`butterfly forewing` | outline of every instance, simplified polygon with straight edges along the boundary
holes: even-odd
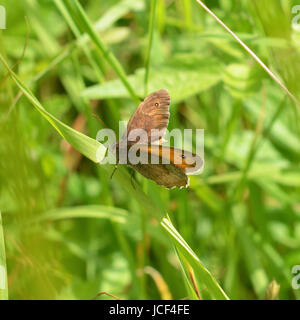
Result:
[[[142,102],[140,104],[136,111],[129,120],[127,128],[122,140],[127,139],[129,143],[159,143],[165,133],[166,129],[168,125],[170,113],[169,114],[170,96],[166,89],[161,89],[151,94]],[[140,139],[135,139],[134,132],[140,129],[144,130],[146,134]],[[131,136],[129,135],[134,134]]]

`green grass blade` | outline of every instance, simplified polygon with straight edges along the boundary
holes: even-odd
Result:
[[[72,19],[68,10],[64,5],[63,1],[54,0],[54,3],[59,11],[66,21],[76,38],[79,44],[81,39],[82,40],[88,39],[88,37],[85,37],[81,35],[75,23]],[[97,77],[99,82],[102,83],[104,80],[103,71],[101,67],[97,64],[97,60],[93,59],[92,55],[89,49],[89,47],[81,44],[81,47],[87,58],[93,68],[94,72],[96,72]]]
[[[172,241],[173,241],[175,246],[178,251],[188,262],[194,270],[195,274],[202,280],[204,285],[206,286],[208,291],[214,299],[229,300],[228,296],[226,294],[217,282],[212,275],[205,267],[196,255],[172,224],[167,218],[163,218],[161,223],[162,227],[166,230],[171,237]]]
[[[17,85],[29,100],[40,113],[46,118],[65,140],[69,142],[73,147],[85,156],[94,162],[97,162],[96,153],[100,158],[105,156],[106,148],[96,140],[89,137],[73,129],[62,122],[46,111],[30,90],[18,77],[10,68],[7,64],[2,55],[0,53],[0,59],[6,68]]]
[[[216,85],[221,81],[222,77],[220,70],[220,64],[216,59],[208,57],[203,57],[196,54],[179,54],[173,56],[167,63],[155,68],[150,68],[151,77],[149,78],[148,87],[149,93],[162,88],[167,88],[172,98],[172,103],[176,103],[188,98],[198,93],[203,92]],[[92,85],[82,92],[83,96],[90,99],[99,99],[118,98],[129,97],[128,91],[124,87],[122,83],[119,79],[114,79],[99,85]],[[144,90],[145,68],[137,69],[133,74],[129,75],[128,79],[137,94],[144,95]],[[177,86],[180,82],[180,88]]]
[[[126,74],[121,65],[114,55],[112,51],[105,45],[95,30],[92,25],[80,4],[77,0],[75,0],[74,3],[78,11],[78,18],[80,19],[85,31],[90,37],[95,46],[100,50],[104,57],[119,77],[125,87],[129,93],[132,98],[137,102],[139,102],[139,100],[128,80]]]
[[[91,40],[86,33],[75,40],[69,43],[62,49],[60,53],[51,58],[51,59],[45,68],[36,75],[32,80],[32,82],[39,80],[41,77],[45,76],[48,72],[52,70],[60,64],[72,54],[75,50],[82,51],[80,50],[86,51],[85,48],[88,48]],[[136,3],[132,0],[125,0],[110,8],[94,25],[94,27],[97,32],[104,32],[110,27],[119,19],[125,15],[132,10],[136,10]],[[59,0],[55,0],[54,3],[59,9],[61,9],[61,13],[66,12],[62,10],[65,8],[63,2]],[[67,15],[63,17],[66,19]]]
[[[61,208],[54,209],[45,213],[41,215],[36,219],[33,220],[33,222],[44,221],[49,221],[65,219],[82,218],[94,218],[109,219],[116,222],[121,223],[125,223],[127,217],[128,211],[118,208],[106,206],[96,205],[89,205],[87,206],[81,206]]]
[[[111,6],[102,16],[96,24],[95,26],[97,30],[102,31],[109,28],[110,27],[117,21],[124,16],[125,16],[132,11],[139,10],[144,7],[143,2],[140,2],[140,3],[135,0],[122,0]]]
[[[176,255],[180,263],[180,265],[184,281],[186,288],[187,291],[192,300],[199,300],[199,298],[196,293],[194,288],[191,282],[191,280],[189,276],[188,269],[189,265],[186,260],[176,249],[176,247],[175,246]]]
[[[32,104],[51,124],[65,140],[69,142],[75,149],[91,160],[96,163],[104,157],[107,150],[104,146],[97,141],[73,129],[62,122],[49,113],[44,108],[33,94],[10,68],[1,54],[0,55],[0,60],[4,65],[17,85]],[[135,189],[130,182],[130,177],[124,168],[119,168],[114,176],[118,179],[120,184],[126,191],[131,193],[144,207],[148,212],[155,215],[159,218],[162,216],[162,211],[139,189]],[[112,165],[106,165],[105,169],[112,171]]]
[[[200,0],[196,0],[197,3],[216,20],[233,38],[248,52],[251,56],[262,68],[283,90],[291,99],[296,105],[300,106],[300,102],[297,99],[289,90],[279,78],[270,70],[254,52],[228,27]]]

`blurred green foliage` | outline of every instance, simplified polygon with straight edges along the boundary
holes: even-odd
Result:
[[[279,283],[279,299],[299,299],[300,291],[292,288],[292,267],[300,263],[300,139],[299,109],[253,60],[194,0],[143,1],[139,0],[80,1],[84,11],[80,11],[77,0],[27,0],[14,2],[6,0],[1,2],[7,13],[7,29],[0,31],[0,52],[22,81],[29,87],[46,110],[38,112],[22,94],[1,62],[0,67],[0,204],[3,232],[0,224],[0,264],[6,265],[9,299],[91,299],[102,291],[124,299],[172,299],[223,298],[214,283],[216,279],[230,299],[259,299],[277,296]],[[136,174],[136,189],[132,188],[127,168],[118,170],[115,177],[110,181],[111,167],[98,165],[81,155],[89,155],[96,142],[83,136],[79,139],[67,125],[94,139],[98,130],[106,126],[118,130],[118,120],[128,120],[137,105],[137,98],[160,88],[167,88],[171,95],[171,116],[169,128],[205,128],[205,169],[201,175],[191,177],[190,189],[166,190]],[[280,77],[296,98],[300,99],[299,77],[300,71],[300,30],[291,26],[293,1],[280,0],[205,1],[212,11],[254,51],[267,66]],[[58,128],[72,145],[65,143],[46,119]],[[189,258],[196,254],[212,274],[212,279],[198,260]],[[167,212],[177,232],[166,219],[160,220]],[[103,123],[92,117],[93,112],[97,114]],[[197,290],[191,284],[194,276]],[[98,299],[112,298],[102,294]]]

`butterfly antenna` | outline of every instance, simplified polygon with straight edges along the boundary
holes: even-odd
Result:
[[[28,18],[25,15],[26,27],[26,33],[25,42],[23,48],[22,54],[21,55],[17,60],[13,66],[12,65],[11,70],[15,69],[16,66],[22,61],[25,56],[26,50],[28,46],[29,36],[30,31],[29,26]],[[8,71],[7,74],[1,79],[0,84],[1,84],[9,77],[10,73]]]

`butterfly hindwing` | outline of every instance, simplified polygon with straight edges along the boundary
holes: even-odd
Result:
[[[170,96],[167,90],[161,89],[147,96],[143,102],[141,102],[137,109],[130,119],[125,133],[120,141],[115,145],[117,149],[117,163],[119,163],[120,157],[120,152],[124,152],[126,163],[145,177],[154,181],[159,185],[162,185],[168,188],[178,187],[180,188],[188,186],[188,174],[194,174],[200,170],[203,166],[203,159],[197,155],[187,151],[176,148],[161,145],[162,140],[168,125],[170,115],[169,110],[170,100]],[[137,155],[137,161],[130,161],[130,155]],[[139,135],[138,131],[144,131],[144,136]],[[139,157],[144,160],[139,162]]]

